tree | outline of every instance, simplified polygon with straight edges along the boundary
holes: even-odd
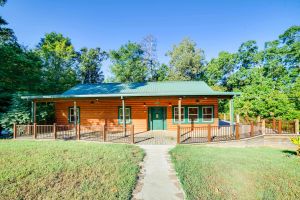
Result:
[[[157,46],[157,42],[156,38],[152,35],[149,35],[145,37],[141,43],[141,47],[144,52],[144,60],[148,69],[148,80],[152,81],[156,81],[157,79],[157,72],[159,65],[157,58],[156,50]]]
[[[265,118],[278,117],[289,119],[294,119],[300,116],[300,112],[296,110],[294,103],[289,100],[288,95],[283,92],[275,87],[276,83],[271,79],[264,76],[262,68],[255,68],[249,69],[251,72],[249,78],[249,82],[246,86],[241,89],[242,95],[236,99],[236,108],[237,112],[246,117],[253,117],[260,116]]]
[[[202,78],[203,69],[204,65],[204,51],[196,47],[196,43],[188,38],[184,38],[178,45],[174,45],[172,50],[168,52],[167,53],[167,54],[170,58],[170,67],[171,65],[170,78],[172,80],[198,80]]]
[[[75,85],[78,81],[76,76],[75,65],[77,55],[72,44],[70,39],[66,37],[59,33],[52,32],[47,34],[42,38],[36,49],[43,62],[43,81],[44,91],[48,93],[59,93],[64,91],[70,88]]]
[[[8,23],[0,16],[0,44],[2,44],[2,45],[6,43],[12,43],[16,45],[17,39],[16,41],[16,37],[12,29],[11,29],[7,27]],[[6,0],[0,0],[0,6],[4,6],[4,5],[6,2]]]
[[[11,104],[8,109],[8,112],[0,114],[0,123],[3,128],[9,130],[9,129],[12,130],[13,123],[26,124],[30,123],[31,118],[30,117],[30,102],[22,100],[20,96],[25,95],[29,93],[22,93],[18,92],[13,95],[13,96]]]
[[[235,62],[236,56],[237,55],[226,52],[220,52],[217,58],[213,58],[205,67],[204,74],[206,82],[211,86],[217,86],[215,85],[223,86],[227,84],[227,80],[233,71],[235,67]]]
[[[158,81],[165,81],[169,80],[170,68],[165,64],[161,64],[156,71],[154,75],[153,80]]]
[[[275,41],[267,42],[265,44],[265,48],[263,53],[264,73],[265,76],[270,78],[275,81],[280,81],[283,77],[284,76],[288,74],[287,68],[286,68],[284,63],[283,60],[284,55],[280,49],[280,41],[278,40],[273,40]],[[287,77],[283,78],[286,79]]]
[[[293,26],[289,28],[284,32],[284,33],[279,36],[279,39],[281,43],[281,53],[285,55],[283,58],[283,62],[285,63],[287,69],[289,70],[290,76],[292,79],[292,81],[296,81],[294,80],[299,76],[300,72],[300,26]]]
[[[259,51],[258,53],[258,47],[256,43],[256,41],[251,40],[244,43],[242,43],[238,50],[236,54],[234,73],[233,73],[228,77],[227,82],[227,90],[231,91],[234,87],[239,89],[249,84],[248,78],[251,74],[250,75],[251,70],[248,70],[257,67],[258,67],[261,60],[261,56],[262,55]]]
[[[4,4],[8,1],[6,0],[0,0],[0,6],[4,6]]]
[[[30,91],[33,93],[37,93],[41,91],[40,87],[41,81],[42,68],[41,61],[36,53],[21,47],[17,44],[2,44],[0,47],[0,55],[1,59],[0,60],[0,112],[5,112],[10,104],[11,99],[13,94],[17,91],[23,92]]]
[[[102,63],[107,57],[107,53],[99,48],[93,48],[89,49],[85,48],[83,48],[80,50],[78,62],[79,60],[79,67],[80,79],[82,83],[99,83],[103,82],[104,78],[103,72],[101,69]]]
[[[252,68],[258,63],[258,47],[256,41],[252,40],[249,40],[249,41],[242,43],[238,50],[237,55],[237,69],[243,68],[247,69]]]
[[[110,59],[112,63],[111,68],[111,70],[114,76],[115,81],[120,82],[142,82],[146,80],[147,76],[147,68],[146,64],[143,60],[144,56],[144,52],[141,48],[141,45],[132,42],[128,42],[127,44],[121,46],[118,50],[114,50],[110,51]]]

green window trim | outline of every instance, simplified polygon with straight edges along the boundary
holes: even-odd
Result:
[[[181,107],[183,108],[184,112],[184,117],[181,122],[181,124],[191,124],[192,122],[190,121],[189,120],[189,108],[198,108],[198,114],[197,121],[195,121],[192,123],[197,124],[210,124],[214,123],[214,105],[182,105]],[[203,115],[203,108],[204,108],[207,107],[212,108],[212,117],[210,121],[205,121]],[[175,120],[175,108],[179,106],[172,106],[172,120],[173,124],[178,124],[178,121]]]
[[[74,123],[74,120],[71,120],[71,116],[72,118],[71,114],[71,110],[75,108],[73,107],[68,107],[68,122],[70,123]],[[76,107],[77,109],[77,123],[80,123],[80,107]],[[73,112],[74,114],[74,111]]]
[[[131,110],[131,106],[125,106],[125,116],[127,115],[126,111],[129,110],[128,116],[130,117],[128,119],[124,119],[126,120],[125,123],[127,124],[131,124],[132,120]],[[122,110],[122,106],[119,106],[118,109],[118,124],[123,124],[123,120],[122,116],[123,114]]]

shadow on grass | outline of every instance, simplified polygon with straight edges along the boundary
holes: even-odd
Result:
[[[296,151],[288,150],[282,150],[283,153],[290,155],[297,155]]]
[[[13,138],[13,134],[0,134],[0,140],[3,139],[12,139]]]

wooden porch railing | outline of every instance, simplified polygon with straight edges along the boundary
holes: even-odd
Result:
[[[101,141],[105,142],[108,141],[113,142],[117,142],[134,143],[134,125],[126,125],[126,129],[124,130],[123,126],[117,126],[95,125],[82,125],[78,124],[76,127],[72,124],[68,125],[58,125],[54,123],[53,125],[39,125],[35,124],[29,125],[20,125],[14,124],[13,129],[13,138],[18,138],[22,137],[22,138],[45,139],[52,139],[75,140],[82,140]]]
[[[213,142],[231,140],[236,138],[236,133],[235,135],[237,125],[232,126],[228,125],[222,126],[215,126],[209,125],[201,127],[180,126],[178,124],[177,131],[177,143],[198,143]],[[237,130],[238,136],[239,138],[239,130]]]
[[[244,124],[236,123],[233,125],[213,126],[209,125],[202,127],[181,126],[177,126],[177,144],[184,143],[201,143],[210,142],[225,141],[236,140],[253,137],[261,135],[270,134],[299,134],[299,120],[289,121],[283,121],[275,119],[271,121],[268,120],[252,121],[249,123],[242,123]]]
[[[39,125],[35,124],[27,125],[20,125],[14,124],[13,129],[14,130],[13,137],[18,138],[49,139],[78,140],[85,140],[107,142],[135,143],[147,140],[155,139],[155,134],[135,134],[134,127],[133,125],[126,125],[126,128],[118,125],[82,125],[78,124],[76,127],[72,124],[68,125],[58,125],[54,123],[53,125]],[[273,119],[275,120],[262,120],[255,122],[251,121],[250,123],[236,123],[233,125],[226,125],[218,126],[209,124],[205,126],[201,127],[182,125],[178,125],[177,130],[177,143],[207,143],[212,142],[236,140],[269,134],[299,134],[299,120],[291,121],[283,121]]]

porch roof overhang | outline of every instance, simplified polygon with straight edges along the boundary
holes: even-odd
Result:
[[[81,99],[102,98],[112,98],[133,97],[173,97],[171,96],[177,97],[175,96],[182,97],[188,96],[190,97],[201,96],[210,97],[227,98],[231,98],[235,96],[239,96],[240,94],[241,93],[231,92],[216,92],[212,94],[210,93],[195,93],[167,94],[158,94],[160,93],[152,94],[138,94],[140,95],[134,94],[121,94],[123,95],[117,94],[107,94],[87,95],[46,95],[28,96],[24,96],[20,97],[23,99],[30,100],[46,100],[67,99]]]
[[[157,82],[135,83],[114,83],[92,84],[80,84],[75,86],[69,90],[61,94],[55,95],[22,96],[22,99],[32,100],[47,101],[53,101],[61,99],[67,100],[70,99],[81,99],[104,98],[112,98],[145,97],[184,97],[190,96],[188,97],[198,96],[224,98],[232,98],[236,96],[240,95],[240,93],[234,92],[225,92],[215,91],[210,88],[207,84],[201,81],[171,81],[169,82]]]

